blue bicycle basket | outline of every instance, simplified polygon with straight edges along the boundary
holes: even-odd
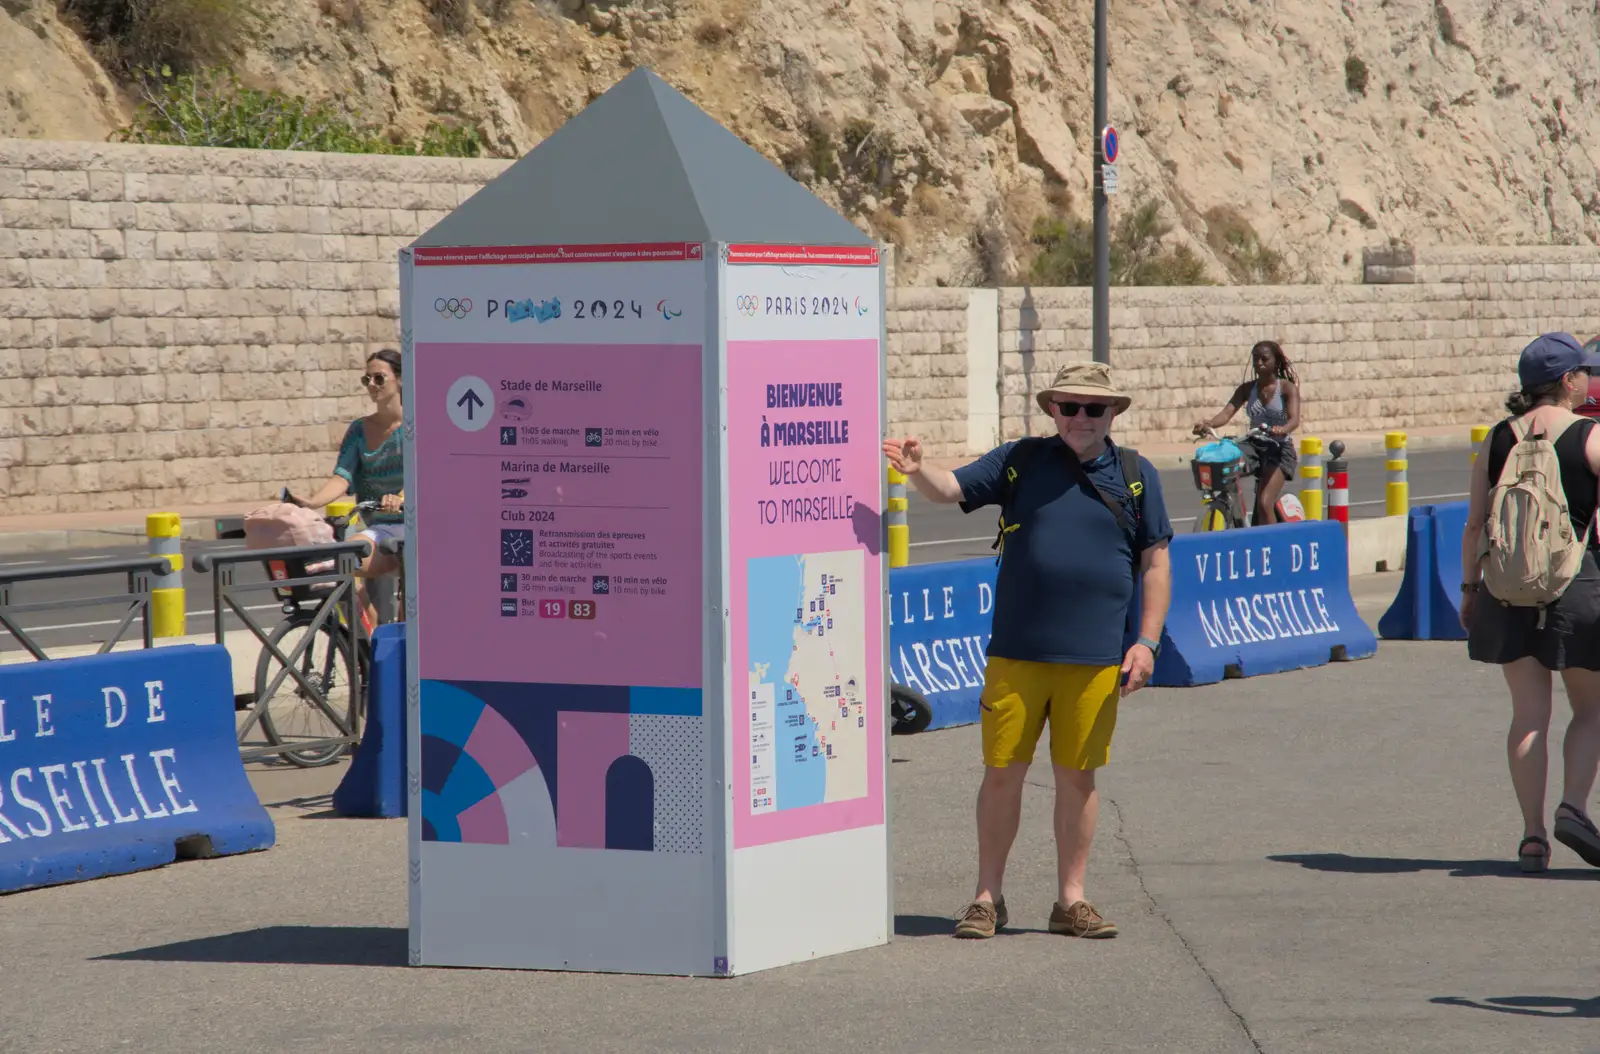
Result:
[[[1205,444],[1197,449],[1194,457],[1195,461],[1203,463],[1223,464],[1241,460],[1243,456],[1243,450],[1231,440],[1223,439]]]

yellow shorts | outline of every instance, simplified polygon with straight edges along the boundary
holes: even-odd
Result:
[[[1050,752],[1053,763],[1066,768],[1087,770],[1106,765],[1116,721],[1121,680],[1120,666],[1092,666],[1034,662],[992,657],[987,662],[984,687],[980,697],[983,758],[986,766],[1004,768],[1013,763],[1030,764],[1047,717],[1051,726]]]

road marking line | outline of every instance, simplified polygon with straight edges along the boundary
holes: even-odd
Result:
[[[1414,497],[1410,500],[1412,505],[1426,504],[1431,502],[1443,500],[1457,500],[1470,497],[1468,493],[1436,495]],[[1351,506],[1361,506],[1382,505],[1386,504],[1386,498],[1364,501],[1347,503]]]

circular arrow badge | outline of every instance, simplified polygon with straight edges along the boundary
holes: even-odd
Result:
[[[452,422],[460,429],[470,432],[478,431],[487,426],[495,410],[493,391],[486,381],[478,377],[468,375],[460,378],[451,385],[447,393],[447,411]]]

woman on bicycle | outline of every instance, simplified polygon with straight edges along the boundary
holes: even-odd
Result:
[[[377,578],[396,573],[400,564],[396,557],[378,551],[379,542],[391,538],[404,542],[405,530],[402,511],[404,498],[401,372],[403,360],[397,351],[385,348],[367,357],[361,381],[373,404],[373,412],[352,422],[344,435],[332,476],[308,499],[291,499],[304,507],[319,509],[352,490],[359,502],[378,502],[381,510],[362,517],[367,527],[356,536],[368,539],[373,549],[356,574],[359,598],[369,622],[376,624],[376,616],[362,578]]]
[[[1301,402],[1297,376],[1280,345],[1274,341],[1264,339],[1252,348],[1250,360],[1255,379],[1241,383],[1221,412],[1194,425],[1194,435],[1200,436],[1227,423],[1243,405],[1246,410],[1251,429],[1265,429],[1271,438],[1256,445],[1260,455],[1255,477],[1256,481],[1253,523],[1258,526],[1280,522],[1275,508],[1285,483],[1293,477],[1298,463],[1292,436],[1299,423]]]

